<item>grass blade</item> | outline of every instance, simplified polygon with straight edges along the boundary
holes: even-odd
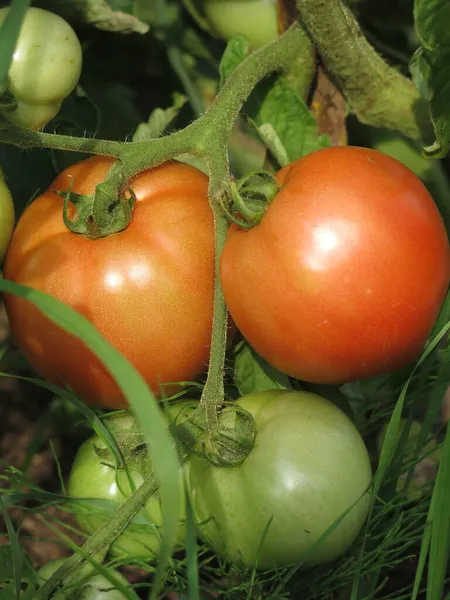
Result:
[[[21,586],[23,567],[24,559],[14,527],[4,504],[0,496],[0,510],[3,514],[10,542],[11,556],[15,581],[15,591],[17,600],[19,600],[21,596]]]
[[[429,552],[428,571],[427,600],[441,600],[443,593],[445,577],[448,564],[450,544],[450,505],[448,496],[450,488],[450,429],[447,428],[443,449],[443,453],[432,498],[429,514],[429,520],[431,524],[431,536]]]
[[[181,492],[180,463],[175,445],[169,431],[168,424],[155,398],[142,377],[123,355],[105,339],[87,319],[65,304],[42,292],[4,279],[0,279],[0,290],[23,298],[30,302],[46,315],[49,319],[80,340],[99,358],[120,387],[138,420],[142,431],[148,443],[156,480],[158,482],[163,512],[163,537],[160,558],[152,590],[152,599],[157,596],[174,546],[181,503]]]
[[[7,78],[13,54],[15,49],[16,43],[25,14],[30,5],[31,0],[14,0],[10,9],[3,23],[0,28],[0,93],[4,92],[7,86]]]

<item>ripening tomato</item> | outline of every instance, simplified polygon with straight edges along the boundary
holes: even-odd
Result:
[[[368,452],[360,435],[353,423],[337,406],[315,394],[277,389],[247,394],[238,400],[239,405],[250,412],[255,419],[256,435],[254,446],[243,462],[237,466],[216,467],[200,456],[192,456],[189,466],[189,487],[200,535],[215,552],[229,561],[248,568],[255,566],[262,569],[285,566],[303,561],[306,567],[333,560],[347,550],[356,537],[367,516],[370,497],[367,492],[372,474]],[[319,539],[348,509],[349,511],[331,534],[315,546]]]
[[[70,167],[57,177],[50,189],[29,205],[19,220],[6,257],[4,269],[5,278],[48,293],[82,313],[140,372],[157,395],[161,394],[160,384],[191,380],[206,369],[208,363],[213,310],[214,258],[213,218],[208,199],[208,177],[187,164],[172,162],[140,173],[130,181],[137,199],[130,225],[119,233],[95,240],[70,232],[63,223],[62,200],[53,190],[67,190],[74,177],[73,192],[92,195],[96,184],[103,181],[113,161],[104,157],[93,157]],[[14,339],[32,366],[45,378],[61,385],[68,385],[88,403],[115,409],[126,404],[117,385],[100,361],[78,340],[48,320],[40,311],[23,299],[5,293],[5,303]]]
[[[444,224],[432,198],[420,180],[399,161],[374,150],[356,147],[331,147],[314,152],[280,170],[276,176],[281,188],[258,225],[247,231],[232,226],[221,258],[220,273],[225,298],[234,322],[247,340],[261,356],[278,369],[296,378],[318,383],[340,383],[391,371],[411,363],[421,352],[437,316],[448,287],[450,271],[449,244]]]

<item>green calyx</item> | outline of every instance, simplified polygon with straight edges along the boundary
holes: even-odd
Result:
[[[171,433],[181,444],[187,454],[191,453],[208,460],[211,464],[222,467],[230,467],[235,466],[243,462],[253,448],[256,432],[254,420],[249,412],[232,402],[227,402],[221,407],[218,417],[218,423],[212,435],[209,434],[205,412],[201,406],[196,411],[192,410],[189,416],[185,414],[183,419],[181,413],[171,425]]]
[[[249,229],[260,223],[269,205],[273,200],[279,191],[279,186],[274,176],[269,172],[262,170],[257,170],[250,172],[236,182],[231,181],[231,201],[227,206],[222,198],[221,205],[223,210],[230,221],[245,229]]]
[[[129,416],[129,424],[123,418],[118,420],[126,425],[123,430],[115,428],[114,420],[108,419],[106,421],[108,431],[113,435],[116,446],[114,450],[102,440],[95,438],[91,441],[95,453],[103,463],[113,469],[121,469],[135,471],[139,473],[144,477],[148,477],[152,472],[151,463],[148,457],[146,440],[142,433],[139,429],[134,417],[129,411],[125,411]]]
[[[133,209],[136,199],[134,192],[116,166],[117,162],[111,169],[108,178],[103,182],[97,185],[93,195],[82,195],[72,191],[73,181],[66,192],[56,191],[63,199],[63,217],[65,225],[71,232],[84,235],[89,239],[97,239],[117,233],[125,229],[131,221]],[[76,217],[69,216],[74,205],[76,209]]]

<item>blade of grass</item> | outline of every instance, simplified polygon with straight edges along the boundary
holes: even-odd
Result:
[[[416,569],[414,584],[412,593],[411,600],[417,600],[419,594],[421,589],[421,583],[425,569],[429,550],[430,546],[431,536],[431,529],[427,523],[424,534],[419,555],[418,562]]]
[[[434,350],[450,329],[450,322],[448,322],[433,339],[430,343],[417,362],[402,390],[391,417],[386,433],[380,456],[378,467],[374,478],[372,495],[373,503],[378,494],[384,478],[389,467],[394,457],[397,446],[400,422],[407,392],[414,375],[419,368],[426,359]]]
[[[0,496],[0,510],[3,514],[4,519],[8,533],[11,551],[11,555],[15,582],[15,592],[17,600],[20,600],[21,594],[21,587],[24,559],[24,558],[18,539],[15,529],[4,504]]]
[[[377,497],[378,497],[382,484],[395,457],[399,441],[399,434],[402,415],[409,386],[419,368],[434,350],[450,329],[450,323],[446,323],[436,335],[422,354],[404,385],[396,403],[389,422],[380,455],[378,466],[373,479],[372,496],[371,505],[366,523],[366,530],[371,519]],[[352,590],[352,600],[354,600],[358,595],[360,577],[358,576]],[[364,540],[361,550],[360,559],[364,554],[365,550],[366,540]],[[361,568],[361,559],[358,564]]]
[[[0,28],[0,93],[3,93],[7,87],[7,78],[17,40],[25,14],[31,3],[31,0],[14,0],[3,23]]]
[[[196,537],[196,529],[193,509],[187,492],[186,495],[186,546],[187,568],[188,590],[188,596],[189,600],[199,600],[200,596],[199,574]]]
[[[428,570],[427,600],[441,600],[443,595],[444,583],[448,564],[450,545],[450,504],[448,496],[450,488],[450,430],[448,427],[446,434],[443,447],[443,451],[430,508],[429,519],[431,523],[431,536],[429,553]]]
[[[135,413],[148,444],[156,479],[159,485],[163,516],[163,535],[160,558],[151,594],[153,600],[158,595],[175,542],[181,503],[180,463],[176,447],[169,431],[169,426],[162,413],[153,394],[142,377],[123,355],[105,339],[89,321],[73,309],[52,297],[37,290],[0,278],[0,290],[23,298],[32,303],[52,321],[80,340],[97,356],[114,378]]]

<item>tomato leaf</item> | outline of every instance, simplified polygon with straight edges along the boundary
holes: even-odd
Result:
[[[270,123],[265,123],[258,127],[254,124],[262,140],[281,166],[286,166],[290,161],[287,152],[276,131]]]
[[[244,35],[239,34],[231,39],[228,43],[219,65],[220,81],[220,86],[222,88],[228,78],[232,73],[247,56],[249,51],[249,43],[247,39]]]
[[[288,376],[274,368],[266,362],[245,342],[243,343],[237,346],[234,367],[234,377],[235,383],[239,391],[243,395],[252,392],[277,389],[293,389]]]
[[[317,129],[317,122],[305,103],[283,76],[273,75],[258,85],[253,92],[244,107],[244,112],[250,122],[256,129],[261,138],[282,166],[313,151],[331,145],[328,135],[319,135]],[[222,57],[219,68],[222,87],[231,74],[247,56],[249,43],[246,37],[242,35],[238,35],[230,40]]]
[[[260,84],[259,84],[250,97],[244,109],[250,120],[254,125],[263,140],[268,125],[270,125],[276,133],[279,141],[283,146],[289,163],[308,154],[313,151],[331,145],[328,136],[318,134],[316,120],[302,99],[282,76],[274,75]]]
[[[175,120],[183,106],[185,105],[187,98],[181,94],[175,93],[173,95],[173,105],[166,109],[158,108],[153,110],[147,122],[139,124],[133,136],[132,141],[141,141],[158,137],[164,133],[171,123]]]
[[[421,45],[412,57],[410,68],[414,82],[421,95],[430,102],[431,112],[436,138],[434,143],[424,149],[427,154],[438,158],[446,156],[450,149],[450,105],[448,101],[450,94],[450,29],[448,25],[450,21],[450,5],[448,0],[415,0],[414,8],[415,26]]]

